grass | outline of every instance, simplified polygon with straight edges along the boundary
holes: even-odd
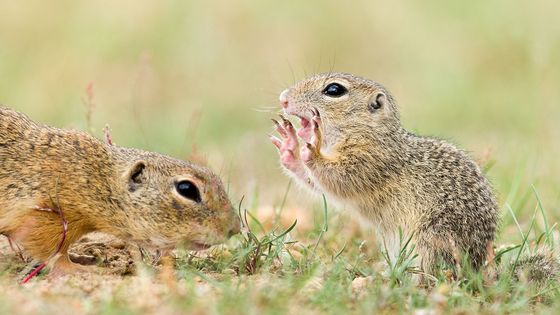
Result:
[[[534,253],[536,247],[554,247],[554,241],[547,226],[541,235],[534,235],[534,228],[537,223],[538,206],[538,199],[535,194],[535,214],[527,231],[520,231],[518,244],[497,250],[496,256],[499,272],[499,276],[485,274],[491,269],[487,268],[482,272],[464,270],[461,279],[450,280],[449,275],[443,272],[433,279],[435,283],[433,288],[421,288],[410,279],[414,257],[410,238],[401,237],[401,252],[395,261],[378,248],[374,251],[366,251],[357,244],[346,246],[338,237],[341,227],[330,221],[334,234],[324,233],[327,223],[315,226],[309,237],[325,241],[320,246],[318,241],[295,247],[298,242],[288,237],[293,225],[278,235],[274,232],[264,233],[260,238],[248,230],[241,239],[241,245],[233,246],[230,258],[224,259],[221,255],[206,257],[196,263],[179,264],[186,272],[183,276],[205,277],[199,272],[215,272],[220,273],[229,268],[235,270],[222,280],[211,280],[212,285],[225,291],[235,291],[218,296],[218,304],[231,304],[238,313],[280,313],[296,311],[306,313],[397,313],[424,310],[458,313],[522,313],[547,310],[553,312],[560,294],[558,281],[552,280],[539,285],[522,278],[514,277],[520,258]],[[343,248],[335,255],[329,255],[329,248]],[[263,226],[254,218],[252,224],[255,228]],[[266,283],[255,286],[259,278],[265,278]],[[261,252],[262,244],[270,244],[269,249]],[[260,256],[261,264],[254,264],[256,255]],[[386,264],[380,268],[384,258]],[[326,203],[322,210],[327,212]],[[544,236],[543,243],[538,242]],[[234,295],[234,301],[229,300]]]
[[[93,291],[86,284],[66,279],[56,286],[44,280],[37,281],[25,288],[10,283],[10,271],[5,269],[4,283],[8,289],[0,299],[4,313],[24,313],[18,299],[40,296],[49,306],[38,313],[56,310],[69,311],[68,301],[73,301],[75,309],[98,314],[131,314],[139,312],[161,313],[248,314],[281,314],[288,313],[329,314],[397,313],[432,312],[460,314],[492,313],[497,314],[553,313],[560,303],[560,283],[556,280],[539,283],[533,282],[516,269],[523,258],[536,252],[537,248],[556,247],[551,227],[543,226],[543,233],[535,232],[540,220],[547,222],[539,208],[536,192],[531,199],[536,208],[528,229],[519,231],[516,244],[496,249],[497,274],[488,266],[481,273],[463,269],[458,279],[454,280],[444,271],[432,278],[432,288],[418,286],[411,276],[415,273],[413,245],[407,236],[401,236],[401,251],[396,259],[388,256],[381,247],[364,240],[360,234],[350,235],[344,233],[347,227],[341,224],[340,214],[330,213],[326,202],[316,206],[314,212],[319,219],[312,229],[304,233],[296,231],[297,221],[285,228],[275,223],[269,231],[253,212],[257,209],[239,208],[244,220],[244,231],[225,245],[215,247],[207,252],[178,251],[174,275],[169,279],[162,278],[150,265],[141,266],[137,275],[112,280],[113,284],[103,286],[90,279]],[[46,287],[50,288],[51,294],[39,293]]]
[[[59,282],[37,281],[21,288],[16,279],[23,268],[14,255],[0,249],[0,314],[82,313],[111,314],[153,313],[266,314],[299,313],[414,313],[499,314],[556,313],[560,303],[556,282],[537,286],[528,284],[521,265],[527,255],[558,246],[560,211],[560,171],[558,137],[560,58],[559,2],[546,0],[528,3],[506,0],[465,2],[360,0],[342,4],[334,1],[278,2],[239,0],[207,3],[190,1],[99,2],[64,0],[53,3],[8,2],[0,4],[0,103],[29,114],[33,119],[57,126],[87,130],[103,139],[103,127],[108,123],[114,143],[156,151],[182,158],[191,157],[206,161],[226,182],[233,201],[247,195],[241,213],[247,208],[244,234],[206,253],[179,252],[174,277],[163,277],[150,266],[139,267],[138,276],[64,279]],[[491,281],[488,274],[463,270],[461,279],[449,282],[447,273],[437,274],[433,290],[417,287],[410,278],[413,245],[404,235],[399,259],[387,257],[370,232],[361,230],[344,209],[332,209],[325,200],[310,198],[292,187],[279,168],[275,149],[268,143],[269,119],[278,110],[277,95],[282,89],[311,73],[333,70],[352,72],[383,82],[399,101],[404,126],[420,134],[449,138],[484,163],[503,208],[496,254],[501,276]]]

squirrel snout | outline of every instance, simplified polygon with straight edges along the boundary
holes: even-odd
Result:
[[[285,90],[281,92],[279,96],[279,100],[283,108],[287,108],[288,106],[288,100],[287,96],[289,91],[290,90],[286,89]]]
[[[227,231],[227,237],[229,238],[234,235],[239,234],[241,231],[241,221],[240,217],[236,214],[234,214],[231,223],[230,221],[229,231]]]
[[[238,226],[234,226],[228,233],[227,237],[230,238],[235,235],[239,234],[240,232],[240,227]]]
[[[229,239],[231,236],[232,238],[232,236],[240,233],[241,231],[241,227],[240,223],[241,223],[240,219],[236,216],[234,220],[235,221],[232,225],[227,235]]]

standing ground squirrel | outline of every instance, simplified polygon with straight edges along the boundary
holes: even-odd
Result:
[[[118,147],[101,141],[83,132],[58,129],[36,123],[23,114],[0,106],[0,233],[22,245],[25,251],[35,259],[48,260],[55,251],[63,254],[55,263],[53,270],[62,273],[80,269],[68,259],[67,248],[87,232],[100,231],[134,242],[145,247],[166,250],[181,244],[188,249],[201,249],[223,241],[226,237],[239,231],[240,222],[228,198],[220,179],[207,168],[159,154],[135,149]],[[67,233],[62,233],[61,219],[67,227]]]
[[[343,73],[329,73],[314,76],[298,83],[281,93],[280,100],[285,114],[299,117],[302,127],[297,131],[287,119],[275,124],[281,138],[271,137],[272,142],[280,149],[281,162],[287,172],[305,186],[325,194],[337,202],[357,211],[366,220],[373,223],[391,254],[395,254],[399,247],[399,228],[406,235],[411,235],[422,271],[434,274],[440,260],[452,266],[461,263],[462,254],[468,254],[473,269],[479,269],[484,263],[495,236],[499,213],[493,190],[477,164],[464,152],[447,142],[437,139],[418,136],[407,131],[401,126],[396,102],[383,86],[370,80]],[[303,140],[303,146],[298,146],[298,136]]]

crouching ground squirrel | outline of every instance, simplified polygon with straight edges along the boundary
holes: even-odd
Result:
[[[101,141],[83,132],[58,129],[36,123],[23,114],[0,106],[0,233],[23,246],[26,253],[38,260],[47,260],[55,253],[62,254],[53,266],[53,271],[64,273],[82,269],[68,260],[67,248],[87,232],[101,231],[138,244],[147,248],[166,250],[171,249],[180,244],[189,249],[203,249],[220,242],[239,231],[240,222],[228,198],[220,179],[207,168],[159,154],[136,149],[119,147]]]
[[[383,86],[370,80],[343,73],[328,73],[314,76],[298,83],[281,93],[280,101],[285,114],[298,117],[302,127],[297,131],[289,120],[274,121],[280,138],[272,136],[271,140],[280,152],[281,163],[287,172],[304,186],[323,193],[338,203],[355,210],[365,220],[374,224],[390,254],[394,255],[399,249],[399,229],[412,238],[421,269],[433,275],[440,262],[455,266],[461,263],[462,255],[467,254],[473,268],[478,269],[484,264],[495,236],[499,213],[493,190],[477,164],[464,152],[446,141],[411,134],[401,126],[396,101]]]

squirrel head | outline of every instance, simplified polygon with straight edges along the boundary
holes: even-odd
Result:
[[[127,154],[130,158],[122,168],[119,184],[126,197],[121,208],[127,213],[124,225],[129,238],[141,245],[149,248],[168,249],[183,245],[186,249],[202,249],[221,242],[240,231],[240,220],[231,204],[220,178],[207,168],[184,161],[157,154],[131,149],[126,150],[135,150],[134,154]]]
[[[369,129],[378,130],[399,128],[400,124],[398,110],[394,99],[382,85],[370,80],[345,73],[323,73],[308,78],[283,91],[279,98],[286,114],[299,117],[303,124],[311,119],[312,115],[311,110],[315,107],[320,113],[326,133],[333,132],[345,132],[365,126]]]

